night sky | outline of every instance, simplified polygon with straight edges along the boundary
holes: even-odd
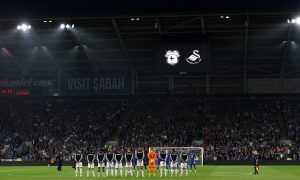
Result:
[[[0,11],[0,17],[4,18],[5,17],[28,18],[33,17],[53,17],[62,16],[66,17],[70,16],[94,16],[109,15],[107,16],[125,14],[139,14],[176,13],[196,13],[194,12],[202,13],[235,12],[255,12],[278,11],[299,11],[300,0],[247,0],[249,1],[241,0],[232,1],[234,0],[221,1],[211,0],[202,1],[204,0],[127,0],[61,0],[39,0],[41,1],[33,0],[7,0],[1,2]]]

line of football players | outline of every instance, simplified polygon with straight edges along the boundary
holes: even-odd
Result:
[[[93,177],[97,176],[96,175],[94,170],[95,162],[97,162],[98,168],[97,175],[98,177],[111,176],[123,176],[127,177],[128,175],[133,176],[135,171],[136,178],[140,176],[144,177],[144,172],[146,168],[144,163],[145,153],[142,148],[138,148],[134,153],[130,148],[125,153],[122,151],[117,151],[115,152],[110,149],[106,152],[102,150],[96,155],[92,154],[94,153],[87,154],[86,158],[88,165],[87,173],[87,177],[89,177],[91,172]],[[185,173],[186,176],[188,176],[188,161],[190,166],[190,171],[191,173],[193,166],[196,173],[195,155],[193,152],[189,153],[185,152],[177,152],[173,149],[171,152],[163,151],[158,151],[157,154],[158,159],[157,162],[157,167],[160,171],[160,176],[167,176],[168,172],[170,172],[170,176],[176,175],[177,177],[180,167],[181,171],[181,176]],[[75,165],[75,176],[82,176],[82,170],[83,162],[84,158],[82,153],[80,151],[74,155]]]

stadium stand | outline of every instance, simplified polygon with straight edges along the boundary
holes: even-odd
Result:
[[[1,136],[0,141],[0,150],[2,150],[2,158],[21,158],[28,161],[49,160],[59,152],[63,152],[64,161],[71,161],[71,154],[80,149],[84,152],[91,150],[95,151],[106,144],[107,140],[117,139],[120,147],[180,146],[188,146],[193,145],[205,147],[204,160],[252,160],[251,151],[255,148],[259,150],[261,159],[268,160],[284,160],[288,158],[300,161],[300,119],[299,104],[295,98],[225,97],[210,97],[204,98],[192,97],[184,98],[153,98],[105,99],[45,99],[41,98],[27,99],[1,100],[0,105],[1,112],[0,121]],[[203,139],[203,144],[192,144],[193,139]],[[282,139],[289,139],[290,143],[282,143]],[[26,146],[24,142],[30,142],[30,146]]]

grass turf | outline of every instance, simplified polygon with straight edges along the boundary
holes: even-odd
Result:
[[[52,180],[63,180],[86,179],[112,179],[110,180],[119,179],[151,179],[155,180],[162,179],[171,179],[194,180],[199,179],[204,180],[300,180],[300,166],[261,166],[259,175],[253,175],[253,167],[249,166],[210,166],[198,167],[198,173],[193,173],[195,172],[189,173],[189,177],[165,177],[161,178],[157,176],[155,177],[150,177],[146,174],[146,178],[126,177],[104,177],[106,178],[100,177],[86,177],[86,168],[83,169],[83,177],[75,177],[75,173],[71,167],[63,167],[63,172],[57,172],[55,167],[6,167],[0,166],[0,180]]]

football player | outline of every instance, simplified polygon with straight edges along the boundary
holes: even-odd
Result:
[[[125,175],[126,177],[128,173],[130,173],[132,177],[133,175],[133,168],[132,170],[133,166],[132,164],[133,158],[133,153],[132,153],[130,148],[128,148],[126,153],[125,154],[126,167],[124,168],[126,168],[125,171]]]
[[[93,177],[95,177],[94,168],[94,161],[95,157],[93,153],[89,153],[87,156],[88,167],[87,172],[87,177],[89,177],[90,169],[92,172]]]
[[[164,172],[164,176],[168,176],[167,175],[166,162],[167,156],[167,152],[165,151],[161,151],[159,152],[160,164],[160,177],[161,177],[163,176],[163,172]]]
[[[190,152],[189,158],[190,166],[190,171],[191,173],[194,166],[194,171],[196,172],[197,171],[196,168],[196,154],[195,156],[194,152]]]
[[[144,177],[144,164],[143,160],[145,155],[143,150],[142,148],[138,148],[137,152],[136,150],[137,165],[137,177],[139,177],[139,173],[141,172],[142,173],[142,177]]]
[[[170,156],[171,156],[171,175],[172,177],[175,170],[175,174],[177,177],[178,171],[177,164],[178,156],[177,152],[173,149]]]
[[[123,152],[124,151],[121,150],[117,151],[117,152],[114,157],[115,161],[115,175],[117,178],[118,174],[118,170],[120,170],[120,175],[122,178],[123,174],[123,166],[122,162],[123,158]]]
[[[167,152],[166,165],[167,172],[170,171],[171,167],[170,166],[171,161],[170,152]]]
[[[75,174],[77,178],[78,175],[78,170],[81,178],[82,176],[82,164],[83,156],[81,152],[79,150],[78,153],[75,154],[75,160],[76,164],[75,165]]]
[[[102,167],[102,176],[104,176],[105,172],[105,162],[104,162],[106,158],[103,149],[100,149],[100,151],[97,155],[98,169],[98,177],[100,177],[100,172]]]
[[[109,148],[108,151],[105,156],[107,161],[106,168],[106,175],[107,177],[109,173],[109,169],[111,172],[111,176],[115,175],[114,174],[114,161],[113,163],[114,158],[114,154],[111,148]]]
[[[156,165],[157,157],[156,153],[153,148],[150,148],[149,151],[148,155],[147,155],[149,163],[148,169],[149,177],[152,175],[156,176],[157,168],[156,170]]]
[[[253,153],[253,157],[254,169],[254,174],[259,174],[259,162],[258,153],[255,149],[252,153]]]
[[[181,162],[181,175],[182,177],[184,170],[186,172],[186,176],[188,176],[188,167],[187,163],[188,159],[188,155],[186,151],[183,151],[180,156]]]

